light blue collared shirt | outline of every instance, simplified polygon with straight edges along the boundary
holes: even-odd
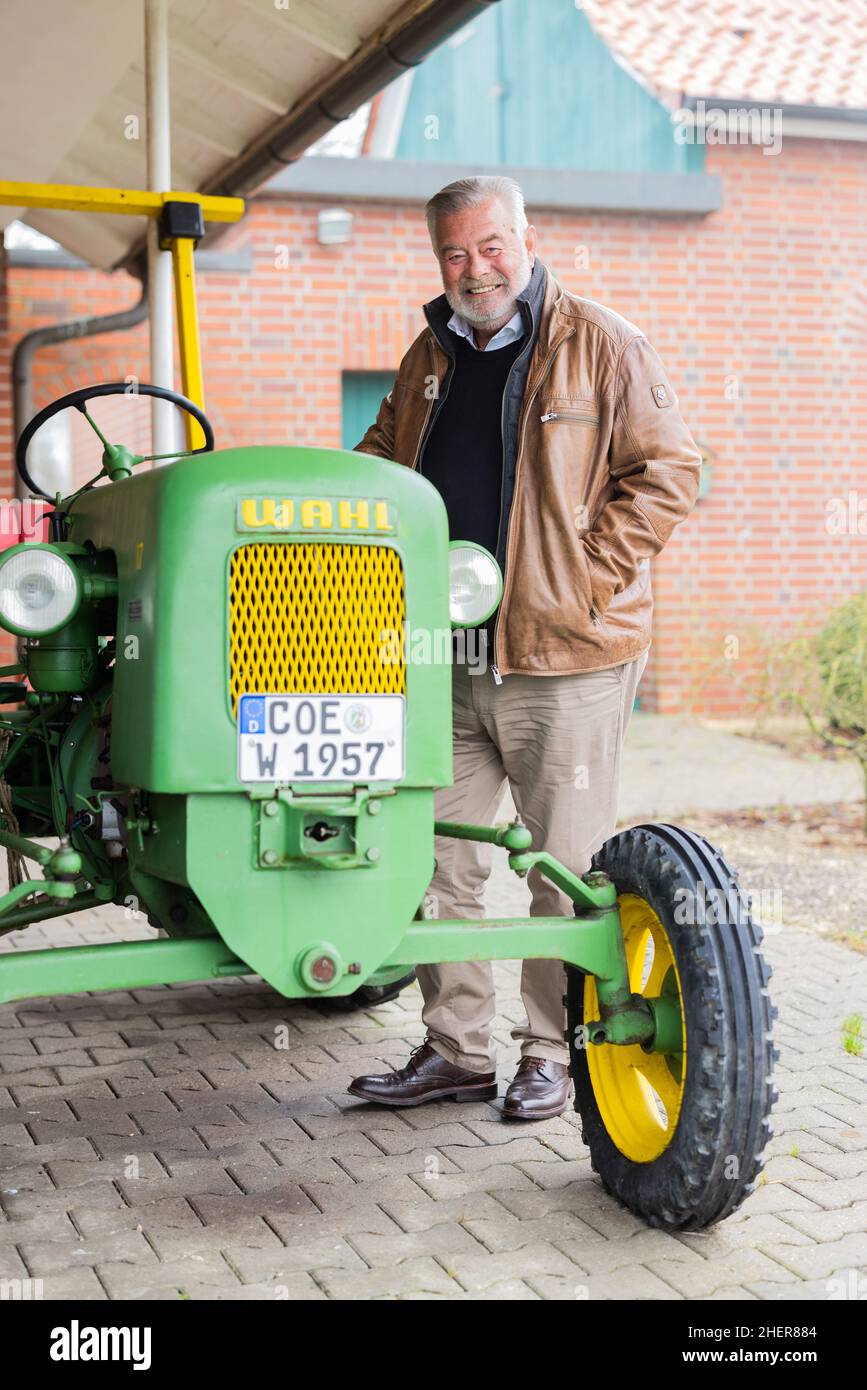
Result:
[[[459,314],[453,313],[446,326],[458,335],[467,339],[476,350],[489,351],[504,347],[519,337],[523,336],[525,330],[520,310],[516,310],[509,322],[500,329],[490,340],[484,349],[479,349],[474,337],[472,326]]]

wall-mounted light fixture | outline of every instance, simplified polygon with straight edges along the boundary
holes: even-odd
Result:
[[[321,245],[334,245],[347,243],[351,238],[353,222],[353,216],[350,211],[340,208],[327,208],[319,211],[317,219],[317,239]]]

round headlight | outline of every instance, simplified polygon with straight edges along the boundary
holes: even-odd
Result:
[[[77,568],[60,552],[49,545],[25,544],[13,548],[0,558],[0,624],[14,633],[25,636],[39,636],[55,632],[74,616],[81,600],[81,583]]]
[[[469,542],[455,541],[449,545],[449,595],[451,624],[458,627],[474,626],[485,621],[499,604],[503,590],[503,577],[499,566],[493,555],[483,547]]]

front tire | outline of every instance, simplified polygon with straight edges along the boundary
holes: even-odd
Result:
[[[614,836],[594,857],[593,868],[609,875],[617,889],[632,992],[678,997],[682,1016],[681,1036],[669,1052],[647,1052],[640,1046],[584,1045],[583,1024],[599,1017],[594,977],[567,966],[567,1017],[575,1102],[593,1165],[608,1191],[653,1226],[686,1230],[703,1229],[730,1214],[755,1186],[770,1133],[769,1112],[776,1096],[770,1078],[776,1054],[770,1033],[775,1012],[767,988],[771,973],[760,951],[762,935],[730,865],[702,836],[672,826],[643,825]]]

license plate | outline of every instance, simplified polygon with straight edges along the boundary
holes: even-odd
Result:
[[[247,694],[240,696],[238,716],[238,769],[241,782],[362,782],[399,780],[404,774],[405,718],[405,697],[401,695],[261,695]]]

